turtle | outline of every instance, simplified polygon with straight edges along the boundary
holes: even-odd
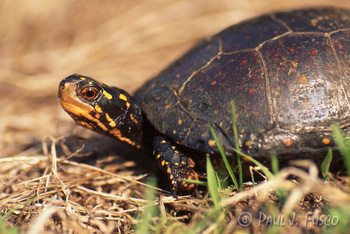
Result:
[[[101,83],[87,76],[76,74],[69,76],[59,83],[59,96],[62,107],[79,125],[100,133],[114,137],[154,156],[159,165],[167,175],[174,194],[191,193],[197,186],[182,179],[200,180],[206,156],[210,156],[214,161],[220,159],[218,146],[210,130],[210,125],[214,130],[225,154],[232,162],[236,160],[235,146],[237,142],[242,152],[263,161],[275,153],[282,160],[301,158],[321,159],[330,147],[336,148],[332,130],[334,124],[339,125],[347,135],[350,135],[350,10],[341,8],[329,7],[318,7],[266,14],[231,26],[211,37],[202,40],[175,62],[139,88],[133,96],[121,89]],[[237,138],[233,134],[233,118],[236,118]],[[232,116],[231,101],[235,102],[236,116]]]

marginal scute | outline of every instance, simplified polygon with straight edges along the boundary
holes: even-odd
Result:
[[[341,75],[343,79],[344,85],[344,90],[348,96],[346,97],[350,97],[350,65],[349,67],[350,55],[349,53],[350,49],[350,28],[349,30],[336,32],[331,35],[330,36],[331,41],[336,55],[337,61],[338,61],[341,68]]]

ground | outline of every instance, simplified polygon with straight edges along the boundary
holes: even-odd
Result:
[[[234,23],[267,12],[330,4],[329,0],[314,0],[306,2],[301,0],[289,1],[264,0],[260,1],[218,0],[185,1],[167,0],[106,1],[56,0],[18,1],[4,0],[0,2],[1,37],[0,80],[0,210],[4,219],[0,219],[0,233],[14,226],[23,233],[34,233],[44,229],[48,232],[109,233],[131,233],[142,219],[143,210],[150,205],[145,196],[145,184],[149,178],[149,174],[157,176],[157,172],[151,163],[142,168],[138,162],[145,156],[122,144],[113,143],[108,139],[99,137],[77,126],[60,107],[57,96],[57,90],[60,80],[74,72],[94,77],[106,83],[120,87],[132,93],[145,81],[159,72],[182,54],[200,39],[213,34]],[[158,227],[168,227],[168,233],[176,232],[176,225],[187,225],[190,231],[201,225],[207,234],[220,230],[218,225],[224,223],[223,232],[229,233],[236,229],[245,232],[258,232],[278,225],[268,223],[272,207],[278,207],[277,196],[273,193],[269,193],[272,185],[268,183],[258,185],[254,190],[247,184],[243,192],[228,191],[222,200],[226,215],[214,225],[204,225],[199,222],[208,213],[213,212],[211,199],[187,198],[175,199],[165,191],[158,191],[154,202],[161,212],[153,221],[162,223]],[[324,204],[337,207],[349,203],[349,192],[344,185],[347,181],[338,179],[327,185],[309,170],[307,175],[291,169],[283,172],[276,183],[281,183],[291,191],[298,191],[277,209],[274,218],[288,217],[289,221],[299,201],[306,201],[297,208],[299,220],[308,220],[304,229],[295,229],[318,233],[324,230],[325,225],[313,225],[308,218],[323,210]],[[243,212],[253,216],[252,223],[246,226],[240,221],[239,216]],[[349,0],[331,1],[331,5],[350,8]],[[298,175],[298,183],[284,182],[287,174]],[[75,153],[83,144],[88,145],[82,152]],[[313,164],[307,163],[306,167],[313,168]],[[290,227],[285,227],[284,232],[290,231]],[[140,160],[133,161],[134,154]],[[333,214],[330,218],[341,217]],[[176,219],[184,221],[179,224]],[[91,139],[86,141],[80,138]]]

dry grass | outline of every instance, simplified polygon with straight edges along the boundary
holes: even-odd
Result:
[[[298,161],[298,167],[307,168],[308,172],[293,167],[282,169],[274,179],[254,185],[246,186],[242,192],[238,192],[228,190],[223,193],[221,204],[225,212],[220,213],[222,217],[216,218],[206,218],[210,213],[214,212],[211,198],[182,197],[175,199],[165,191],[157,189],[157,199],[150,201],[145,200],[144,195],[145,187],[150,187],[144,183],[146,174],[133,175],[133,164],[127,161],[115,166],[111,165],[106,169],[57,157],[55,147],[61,140],[52,139],[51,152],[40,155],[7,157],[0,159],[2,167],[0,175],[2,181],[1,186],[0,207],[2,215],[6,216],[5,226],[9,227],[18,227],[22,232],[31,233],[60,233],[64,232],[87,233],[132,233],[136,224],[142,223],[141,214],[150,206],[156,206],[161,211],[159,216],[153,218],[153,230],[162,228],[170,233],[177,233],[181,231],[187,233],[196,233],[199,229],[207,233],[214,233],[224,222],[223,233],[231,233],[238,230],[248,230],[258,233],[272,227],[283,228],[283,233],[290,232],[304,232],[319,233],[327,226],[316,224],[323,217],[328,217],[325,208],[330,206],[334,209],[348,209],[350,205],[350,180],[346,178],[342,181],[338,179],[327,183],[318,177],[318,169],[311,161]],[[278,201],[278,197],[273,193],[275,189],[289,192],[288,198],[284,204]],[[336,226],[342,217],[335,216]],[[206,219],[205,225],[196,225]],[[289,180],[290,176],[294,176],[295,180]],[[44,153],[47,147],[44,141]],[[104,161],[111,161],[109,157]]]
[[[57,99],[57,87],[60,80],[71,73],[85,74],[133,92],[146,80],[156,74],[184,52],[200,38],[213,34],[229,25],[262,13],[314,5],[330,4],[328,0],[305,1],[298,0],[285,2],[273,0],[253,1],[224,0],[214,1],[130,0],[81,1],[77,0],[23,1],[2,0],[0,4],[0,45],[1,49],[0,68],[0,203],[1,215],[8,215],[4,221],[7,227],[16,226],[23,233],[38,233],[44,230],[49,233],[125,233],[132,232],[148,202],[144,200],[145,184],[150,167],[142,170],[131,160],[120,158],[118,154],[125,151],[129,155],[136,154],[123,145],[113,154],[102,153],[94,165],[68,156],[75,152],[81,145],[62,147],[60,137],[74,135],[89,138],[94,135],[77,127],[61,109]],[[276,197],[269,191],[276,186],[286,186],[292,191],[290,199],[276,211],[279,215],[295,209],[301,218],[306,211],[321,212],[324,203],[338,208],[349,204],[348,181],[334,180],[328,185],[316,177],[313,169],[306,173],[287,168],[274,180],[246,190],[221,202],[228,208],[224,229],[226,233],[239,229],[248,231],[237,223],[239,213],[247,210],[254,215],[269,204],[276,205]],[[160,209],[160,216],[153,221],[163,225],[166,220],[170,233],[194,228],[211,208],[211,199],[181,198],[176,200],[164,191],[158,191],[158,199],[154,202]],[[331,4],[350,8],[350,0],[336,0]],[[249,231],[259,232],[267,227],[257,225],[255,218]],[[299,183],[286,182],[287,174],[297,174]],[[207,234],[217,228],[218,223],[208,221]],[[302,230],[322,231],[312,225]],[[103,139],[96,149],[107,147]],[[189,224],[180,223],[175,220],[182,220]],[[305,200],[304,205],[300,206],[299,202]],[[42,142],[50,148],[42,147]],[[192,213],[192,219],[187,218]]]

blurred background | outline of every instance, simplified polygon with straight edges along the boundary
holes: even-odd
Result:
[[[147,80],[158,73],[187,50],[201,38],[209,36],[237,22],[265,13],[320,5],[337,6],[350,9],[350,0],[308,0],[291,0],[287,1],[267,0],[120,0],[87,1],[79,0],[47,0],[26,1],[1,0],[0,7],[0,157],[18,154],[38,143],[46,136],[67,136],[74,133],[76,126],[67,114],[61,109],[57,96],[57,88],[61,79],[73,73],[78,73],[94,77],[108,84],[120,87],[132,93]]]

